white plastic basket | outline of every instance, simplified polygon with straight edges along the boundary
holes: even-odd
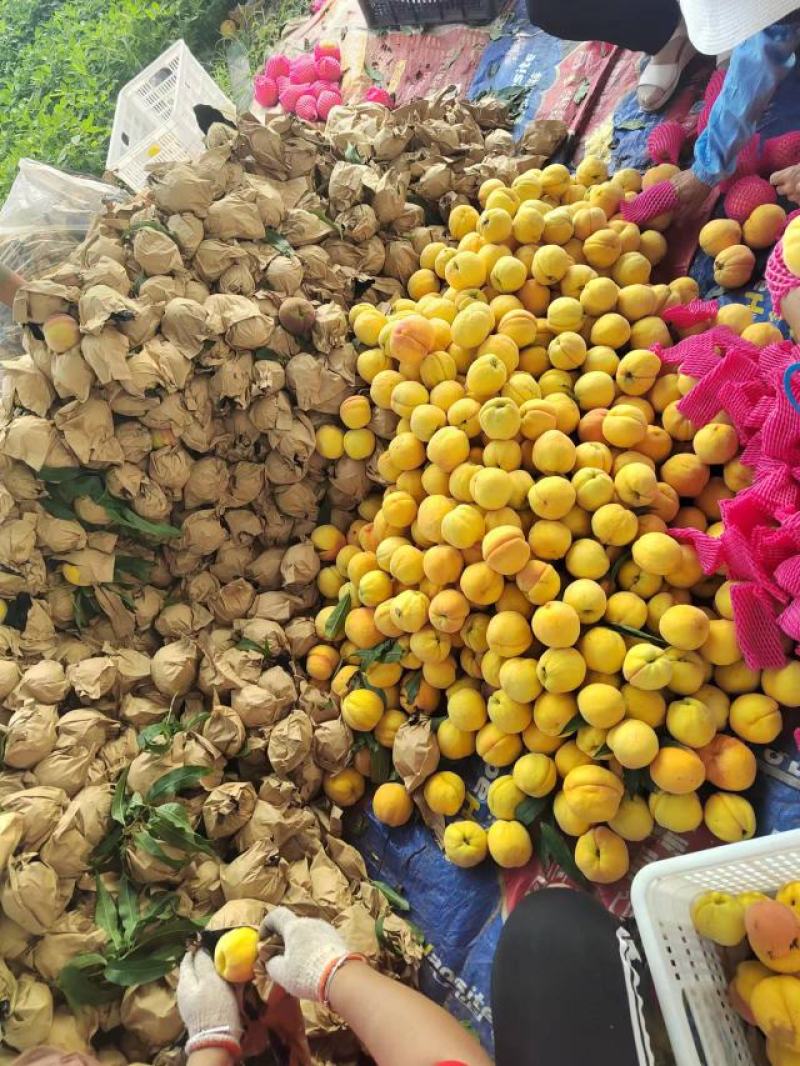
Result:
[[[131,188],[137,191],[146,184],[148,163],[192,159],[203,151],[203,136],[192,110],[196,104],[205,104],[215,107],[229,118],[235,118],[235,107],[192,54],[183,40],[178,40],[119,92],[106,166]]]
[[[652,863],[636,874],[631,891],[633,909],[670,1038],[677,1066],[758,1066],[746,1036],[746,1026],[728,1002],[727,991],[728,979],[717,946],[697,934],[690,919],[690,904],[699,893],[710,890],[738,893],[753,890],[772,893],[785,883],[800,878],[800,830],[795,830]]]

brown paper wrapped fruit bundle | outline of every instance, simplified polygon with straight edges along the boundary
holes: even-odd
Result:
[[[314,436],[354,391],[356,357],[346,316],[358,292],[382,307],[418,266],[419,250],[445,231],[425,224],[424,211],[408,194],[434,205],[475,188],[485,173],[488,143],[476,116],[490,124],[499,112],[443,98],[400,114],[370,107],[343,110],[325,137],[291,119],[212,130],[207,153],[194,163],[156,167],[150,188],[129,203],[111,205],[70,260],[21,290],[14,312],[24,335],[25,356],[3,363],[0,506],[0,694],[4,747],[0,786],[0,900],[9,1007],[3,1040],[12,1053],[43,1042],[83,1051],[90,1043],[111,1060],[176,1062],[182,1029],[174,1005],[174,963],[204,917],[217,926],[256,921],[277,902],[332,919],[352,943],[386,969],[412,977],[422,947],[367,878],[361,859],[340,839],[338,809],[321,791],[323,776],[343,771],[352,760],[353,736],[326,688],[297,669],[317,640],[313,621],[320,561],[309,539],[321,507],[344,528],[369,485],[367,454],[344,454],[329,477]],[[311,1009],[306,1018],[319,1056],[347,1062],[355,1051],[334,1017]],[[344,128],[371,132],[362,158],[338,144]],[[388,440],[394,427],[390,418],[375,433]],[[518,164],[498,154],[503,174]]]
[[[368,878],[359,854],[342,840],[338,809],[311,805],[325,774],[346,767],[353,739],[332,702],[291,665],[313,643],[313,624],[249,619],[234,630],[213,629],[217,645],[202,646],[202,635],[167,642],[151,657],[135,650],[92,656],[65,665],[54,659],[19,670],[17,683],[4,702],[13,706],[6,731],[5,769],[0,774],[0,898],[3,957],[9,976],[9,1016],[4,1025],[4,1047],[20,1051],[43,1042],[74,1051],[119,1046],[129,1062],[167,1062],[180,1044],[182,1026],[174,1005],[174,964],[209,917],[211,928],[258,923],[269,908],[280,903],[333,922],[351,944],[383,969],[411,979],[423,947]],[[322,1056],[335,1044],[341,1062],[354,1055],[353,1041],[331,1014],[306,1008],[311,1046]],[[70,1020],[69,1035],[51,1028],[62,1015]],[[88,697],[88,681],[104,683]]]
[[[320,643],[308,653],[306,670],[328,681],[361,748],[355,766],[326,778],[325,789],[340,803],[361,795],[367,775],[382,782],[371,800],[377,817],[391,827],[407,822],[417,803],[456,865],[473,866],[488,854],[503,867],[525,865],[541,832],[548,853],[575,854],[569,868],[596,882],[615,882],[629,870],[628,842],[646,840],[656,825],[679,833],[705,825],[723,841],[743,840],[755,834],[755,813],[743,793],[755,780],[754,745],[770,744],[782,730],[781,705],[800,706],[800,663],[762,672],[748,669],[738,646],[726,574],[705,577],[692,547],[669,536],[669,525],[721,531],[721,504],[750,482],[735,431],[723,414],[699,430],[677,411],[693,380],[666,370],[651,346],[674,343],[662,311],[698,298],[692,278],[653,285],[650,272],[667,251],[663,234],[624,222],[616,210],[643,180],[629,169],[610,177],[602,161],[586,158],[573,176],[560,164],[528,170],[509,182],[491,178],[480,187],[477,206],[458,203],[450,213],[447,240],[430,243],[389,315],[365,303],[350,310],[362,386],[317,433],[317,449],[330,460],[377,421],[394,426],[390,441],[372,454],[369,473],[377,486],[346,531],[325,523],[311,535],[323,565],[316,581],[327,602],[316,619]],[[477,753],[488,766],[489,832],[464,815],[465,785],[457,763]],[[741,308],[723,308],[717,319],[742,332],[750,318]]]

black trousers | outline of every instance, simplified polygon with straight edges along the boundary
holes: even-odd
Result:
[[[530,22],[552,36],[572,41],[605,41],[633,51],[642,51],[651,55],[658,51],[668,42],[680,19],[680,9],[677,0],[526,0]]]
[[[552,888],[531,893],[513,910],[501,933],[492,973],[492,999],[496,1066],[651,1066],[650,1042],[641,1017],[642,1004],[638,993],[639,973],[632,963],[639,958],[632,941],[619,922],[592,896],[568,889]]]

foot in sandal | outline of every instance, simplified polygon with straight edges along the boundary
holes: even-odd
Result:
[[[663,48],[653,55],[642,70],[637,93],[640,106],[644,110],[650,112],[659,110],[665,105],[674,92],[684,69],[695,55],[696,51],[689,40],[685,24],[682,18],[675,31]]]

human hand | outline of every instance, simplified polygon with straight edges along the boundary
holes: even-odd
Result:
[[[341,935],[328,923],[322,920],[296,917],[288,908],[278,907],[263,919],[259,935],[262,940],[270,933],[276,933],[284,940],[284,953],[267,962],[267,970],[270,977],[292,995],[298,998],[327,1003],[328,983],[340,965],[349,959],[364,959],[359,955],[350,953]]]
[[[681,206],[685,210],[690,214],[699,210],[711,192],[711,187],[700,180],[692,170],[686,170],[679,173],[670,179]]]
[[[794,165],[773,173],[770,178],[770,182],[776,189],[779,194],[792,201],[797,204],[800,204],[800,165]]]
[[[177,992],[177,1003],[180,1014],[187,1028],[186,1054],[206,1048],[218,1047],[229,1051],[233,1057],[238,1057],[241,1050],[240,1043],[242,1027],[239,1009],[234,992],[230,985],[217,974],[212,957],[204,950],[188,951],[181,962]]]

